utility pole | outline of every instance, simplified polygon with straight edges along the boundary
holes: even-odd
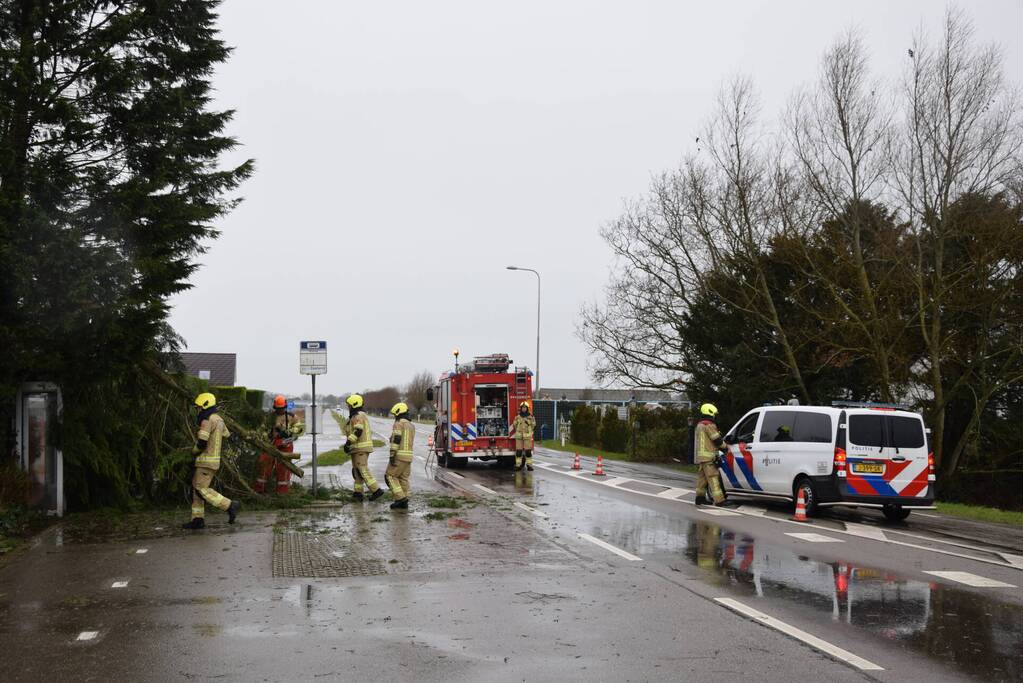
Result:
[[[540,353],[540,322],[541,280],[539,272],[533,269],[514,266],[506,266],[508,270],[526,271],[533,273],[537,279],[537,322],[536,345],[536,362],[534,370],[534,398],[540,399],[540,381],[539,377]]]

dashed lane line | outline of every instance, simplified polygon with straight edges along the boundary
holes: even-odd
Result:
[[[724,606],[740,614],[802,642],[819,651],[861,670],[868,671],[881,671],[885,669],[878,665],[804,631],[731,598],[719,597],[714,600]]]
[[[514,502],[514,506],[532,514],[538,517],[545,519],[549,518],[547,514],[537,510],[524,504],[519,502]]]
[[[83,631],[78,634],[76,641],[89,641],[95,639],[99,635],[99,631]]]
[[[969,548],[1005,559],[1000,561],[893,539],[871,531],[866,531],[867,525],[858,525],[851,530],[843,530],[828,528],[827,532],[854,536],[886,543],[998,566],[1023,571],[1023,556],[1018,560],[1011,559],[995,549]],[[649,482],[622,477],[611,477],[603,481],[592,477],[584,476],[590,473],[570,470],[566,471],[546,463],[538,463],[539,467],[547,471],[593,482],[597,484],[610,485],[619,490],[623,490],[633,494],[672,500],[685,504],[694,505],[694,501],[663,496],[657,494],[621,488],[618,484],[630,481],[645,483]],[[696,508],[707,514],[722,516],[742,515],[759,517],[779,523],[804,524],[793,520],[744,511],[741,506],[735,511],[701,507]],[[944,542],[930,537],[917,536],[921,539],[931,542]]]
[[[135,551],[135,554],[145,554],[149,551],[148,550],[147,548],[140,548]]]
[[[124,580],[126,581],[116,581],[112,583],[111,588],[124,588],[128,586],[129,582],[130,581]]]
[[[816,543],[840,543],[844,542],[843,540],[815,533],[786,532],[785,535],[805,541]]]
[[[1016,586],[1011,584],[963,571],[924,571],[923,573],[927,574],[973,587],[986,588],[1015,588]]]
[[[741,516],[741,513],[736,511],[715,508],[711,507],[697,506],[696,509],[701,512],[714,516]]]
[[[642,558],[614,546],[590,535],[583,533],[578,533],[579,537],[630,561],[642,561]]]

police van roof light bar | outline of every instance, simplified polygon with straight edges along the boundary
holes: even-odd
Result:
[[[854,408],[882,408],[900,410],[910,410],[909,406],[904,404],[869,402],[863,402],[839,400],[840,401],[832,401],[831,404],[833,407]]]

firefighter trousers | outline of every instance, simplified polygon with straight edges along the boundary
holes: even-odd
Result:
[[[362,493],[365,485],[371,492],[376,492],[380,487],[369,469],[368,460],[370,453],[362,452],[364,453],[352,453],[351,457],[352,461],[352,468],[354,484],[352,489],[357,493]]]
[[[227,511],[231,504],[231,500],[216,491],[211,486],[215,471],[205,467],[196,467],[192,482],[193,492],[193,497],[191,510],[192,518],[204,518],[205,502],[207,502],[223,511]]]
[[[698,462],[698,472],[696,488],[696,494],[697,498],[705,495],[709,489],[712,499],[715,504],[719,504],[725,500],[725,496],[721,482],[720,472],[717,466],[712,462]]]
[[[412,466],[412,461],[397,460],[396,456],[391,456],[385,475],[385,480],[392,493],[392,495],[395,501],[406,499],[410,492],[410,481]]]
[[[258,493],[265,493],[270,476],[273,474],[276,481],[276,493],[281,494],[287,493],[290,489],[291,471],[282,463],[268,454],[264,453],[259,456],[257,467],[257,475],[253,489]],[[282,453],[292,453],[294,449],[293,443],[275,445]]]
[[[533,462],[533,445],[532,440],[522,441],[516,440],[516,455],[515,468],[520,469],[527,465],[532,470]]]

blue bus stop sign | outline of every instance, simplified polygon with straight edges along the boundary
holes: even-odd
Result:
[[[294,410],[295,406],[295,404],[293,400],[289,400],[288,402],[287,400],[287,410],[290,412]]]

